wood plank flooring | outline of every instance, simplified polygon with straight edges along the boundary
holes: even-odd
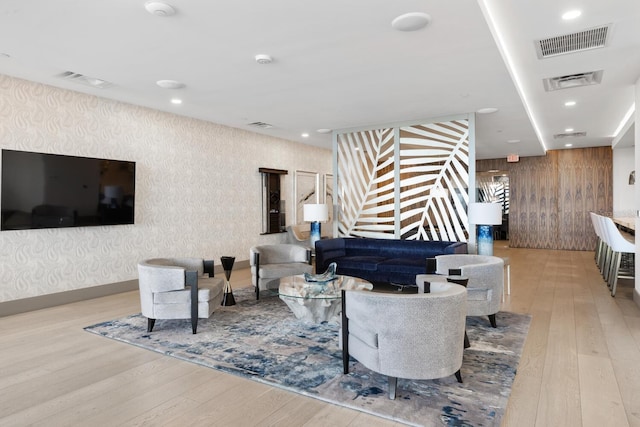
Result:
[[[83,331],[84,326],[140,311],[137,292],[121,294],[0,318],[0,426],[373,426],[396,426],[400,424],[309,398],[96,336]],[[625,426],[640,427],[640,311],[631,298],[633,284],[629,281],[621,283],[616,298],[611,297],[595,266],[592,252],[561,251],[507,248],[504,241],[496,241],[495,255],[510,257],[512,292],[503,305],[504,310],[532,314],[532,323],[502,426]],[[236,270],[231,279],[234,288],[250,285],[249,270]]]

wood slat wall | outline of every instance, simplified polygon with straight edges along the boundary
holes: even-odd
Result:
[[[521,158],[518,163],[507,163],[505,159],[477,160],[476,171],[486,171],[494,169],[508,171],[510,180],[511,200],[509,224],[510,247],[576,250],[591,250],[595,247],[596,238],[589,215],[590,211],[611,215],[613,203],[612,171],[613,163],[612,151],[610,147],[594,147],[592,148],[548,151],[546,156],[530,157]]]

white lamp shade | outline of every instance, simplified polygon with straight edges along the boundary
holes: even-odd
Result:
[[[468,209],[468,216],[470,224],[483,225],[498,225],[502,223],[502,208],[501,204],[495,203],[470,203]]]
[[[323,222],[328,220],[328,205],[324,204],[305,204],[303,207],[303,215],[304,221],[313,222]]]

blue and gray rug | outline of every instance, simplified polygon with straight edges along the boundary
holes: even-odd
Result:
[[[397,400],[388,400],[387,377],[371,372],[352,358],[349,375],[343,375],[341,353],[338,344],[338,325],[330,323],[315,324],[303,323],[296,319],[283,302],[278,297],[264,297],[257,302],[252,289],[238,289],[233,292],[238,305],[218,308],[210,319],[200,319],[197,335],[192,334],[189,320],[158,320],[152,333],[146,333],[146,319],[139,314],[87,327],[87,331],[164,354],[340,405],[411,425],[482,426],[499,426],[510,392],[530,322],[531,317],[507,312],[497,313],[498,329],[491,328],[487,318],[467,318],[467,330],[472,346],[465,350],[462,370],[463,383],[459,385],[454,376],[436,380],[398,380]]]

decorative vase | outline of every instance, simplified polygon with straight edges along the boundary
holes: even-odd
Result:
[[[325,284],[336,279],[336,275],[337,263],[333,262],[329,264],[329,265],[326,271],[322,273],[318,274],[304,273],[304,278],[306,282],[316,282],[321,284]]]

